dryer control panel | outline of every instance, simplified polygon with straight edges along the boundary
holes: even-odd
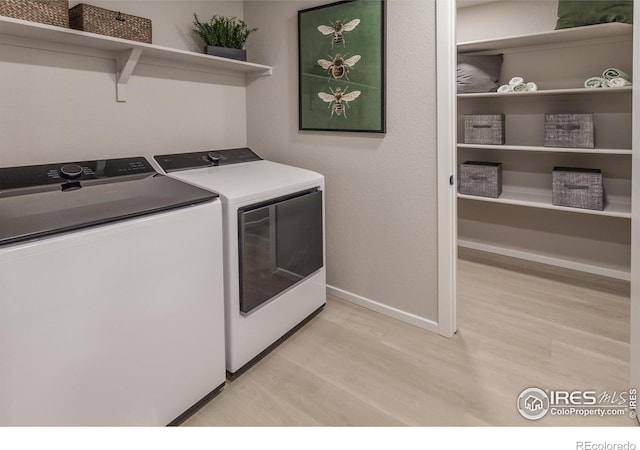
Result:
[[[234,149],[215,150],[189,153],[158,155],[154,156],[154,158],[163,170],[168,173],[177,171],[193,169],[216,166],[221,166],[263,160],[249,148],[238,148]]]

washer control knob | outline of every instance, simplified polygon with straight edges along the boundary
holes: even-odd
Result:
[[[209,152],[207,155],[208,160],[214,163],[214,165],[217,165],[221,159],[220,155],[214,152]]]
[[[60,169],[60,173],[63,178],[70,180],[74,180],[80,178],[84,171],[82,167],[76,164],[65,164]]]

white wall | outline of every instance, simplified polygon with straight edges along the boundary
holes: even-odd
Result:
[[[558,0],[518,0],[514,1],[499,1],[458,9],[457,14],[457,42],[463,42],[517,35],[553,30],[556,24]]]
[[[437,321],[437,234],[436,179],[435,7],[433,0],[394,0],[387,3],[387,135],[298,131],[297,10],[331,2],[312,1],[249,1],[245,3],[245,17],[248,23],[259,28],[257,39],[250,40],[248,48],[256,62],[274,65],[274,75],[251,83],[247,92],[248,144],[265,158],[315,170],[325,175],[327,194],[327,283],[348,292],[419,317]]]
[[[128,87],[128,103],[117,103],[115,99],[115,60],[103,57],[91,57],[29,48],[40,44],[0,38],[0,166],[4,166],[138,155],[149,156],[160,153],[242,146],[246,145],[246,92],[244,76],[231,76],[140,64],[136,68]],[[243,17],[243,3],[239,1],[129,1],[95,1],[91,4],[152,19],[154,44],[190,50],[202,51],[190,32],[194,11],[207,20],[213,13]]]

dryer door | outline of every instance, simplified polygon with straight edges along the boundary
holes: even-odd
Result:
[[[308,277],[323,266],[323,221],[322,190],[312,190],[246,207],[238,210],[239,234],[240,310],[246,314]]]

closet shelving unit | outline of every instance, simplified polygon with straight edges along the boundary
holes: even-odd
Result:
[[[181,68],[211,73],[223,73],[227,75],[246,77],[251,74],[258,76],[267,76],[272,74],[272,67],[264,65],[207,55],[199,53],[128,40],[12,18],[0,16],[0,43],[22,47],[56,51],[91,57],[109,58],[115,61],[116,86],[117,100],[122,102],[126,101],[126,92],[127,84],[138,62],[159,66]]]
[[[632,62],[632,25],[617,23],[604,24],[503,38],[461,43],[457,45],[458,54],[504,54],[501,84],[506,84],[511,77],[518,76],[538,84],[539,90],[534,92],[458,94],[458,135],[457,162],[468,160],[503,162],[503,193],[496,199],[459,194],[459,245],[619,278],[628,279],[630,266],[631,179],[631,115],[632,87],[591,89],[581,87],[585,79],[599,74],[608,67],[618,67],[631,74]],[[605,186],[605,210],[599,211],[555,206],[551,204],[551,173],[553,166],[602,168]],[[544,112],[595,113],[596,149],[544,147]],[[479,145],[463,143],[463,118],[464,114],[505,114],[506,145]],[[607,229],[616,236],[607,236]]]

